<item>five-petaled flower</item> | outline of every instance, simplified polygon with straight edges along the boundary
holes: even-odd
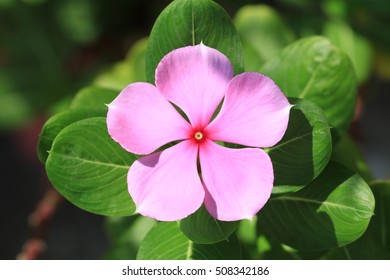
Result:
[[[227,221],[250,219],[262,208],[269,198],[272,190],[274,177],[272,163],[267,153],[258,148],[272,146],[279,142],[287,128],[291,105],[281,91],[270,78],[260,74],[247,72],[233,77],[233,68],[227,57],[215,49],[200,44],[177,49],[167,54],[157,66],[155,77],[156,86],[148,83],[135,83],[128,85],[108,107],[107,123],[109,134],[127,151],[137,154],[150,154],[136,160],[129,169],[127,179],[129,192],[135,203],[138,213],[163,221],[179,220],[195,212],[203,203],[210,214],[217,219]],[[238,144],[249,148],[229,148],[219,145],[216,141]],[[177,143],[163,151],[154,152],[159,148],[171,142]],[[222,101],[222,107],[216,117],[211,119]],[[188,120],[180,114],[173,104],[183,111]]]

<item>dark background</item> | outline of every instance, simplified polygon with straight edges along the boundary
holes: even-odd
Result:
[[[129,47],[137,40],[148,35],[157,16],[172,1],[164,0],[117,0],[113,1],[99,0],[26,0],[22,1],[0,0],[0,92],[9,90],[18,92],[28,106],[28,117],[9,124],[0,122],[0,259],[15,259],[22,250],[25,243],[36,235],[46,241],[45,249],[37,257],[43,259],[99,259],[110,245],[104,232],[104,218],[88,213],[57,197],[48,214],[48,222],[40,226],[38,231],[33,227],[31,216],[48,190],[53,189],[46,177],[44,166],[37,160],[36,147],[41,127],[50,115],[54,104],[65,96],[71,96],[80,88],[89,84],[94,75],[106,66],[124,58]],[[389,69],[384,70],[381,62],[376,58],[371,76],[367,82],[359,88],[362,104],[360,117],[354,122],[353,135],[358,142],[376,178],[389,178],[390,172],[390,78]],[[218,1],[232,15],[245,4],[266,3],[276,8],[287,20],[295,24],[302,19],[302,15],[313,18],[314,22],[325,17],[320,6],[310,4],[305,0],[263,1],[236,0]],[[376,29],[381,28],[383,32],[371,32],[367,26],[355,24],[352,7],[350,20],[353,27],[369,39],[380,53],[390,56],[388,52],[390,43],[388,22],[382,19],[390,17],[382,12],[387,1],[355,1],[371,18]]]

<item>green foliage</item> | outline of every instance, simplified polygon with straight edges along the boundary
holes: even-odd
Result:
[[[91,109],[91,108],[95,109],[104,110],[107,114],[107,104],[111,103],[115,97],[119,94],[118,90],[111,89],[94,86],[89,86],[91,87],[86,87],[82,89],[76,94],[71,103],[70,108]]]
[[[206,45],[217,49],[226,55],[233,65],[236,74],[243,72],[243,58],[240,39],[230,18],[226,12],[216,3],[210,0],[176,0],[171,3],[160,15],[156,21],[151,32],[146,53],[146,79],[153,84],[156,67],[162,58],[171,51],[181,47],[195,45],[202,42]]]
[[[80,120],[93,117],[97,117],[99,116],[103,117],[108,113],[104,110],[100,110],[94,109],[90,110],[80,109],[71,109],[64,112],[55,115],[47,121],[42,129],[38,145],[38,156],[41,162],[45,163],[52,147],[53,142],[56,137],[64,128],[73,123]]]
[[[198,244],[190,240],[181,231],[179,225],[175,222],[166,223],[160,222],[148,233],[142,242],[137,255],[137,259],[144,260],[214,260],[239,259],[241,255],[241,249],[238,240],[234,235],[227,241],[223,241],[218,243],[205,245],[206,244]]]
[[[375,214],[372,219],[367,230],[362,237],[355,242],[346,246],[332,250],[324,257],[328,259],[351,259],[358,260],[363,259],[367,260],[390,259],[390,181],[375,181],[371,183],[371,188],[375,197],[376,205],[375,210]]]
[[[129,259],[135,259],[140,245],[142,241],[146,235],[157,222],[153,219],[141,216],[136,217],[134,216],[129,217],[107,217],[105,221],[105,228],[109,238],[111,242],[111,248],[107,251],[103,257],[105,259],[112,259],[116,260],[120,259],[124,260]]]
[[[332,143],[330,129],[325,116],[321,109],[315,104],[307,100],[291,99],[290,102],[295,105],[290,112],[288,128],[285,134],[279,143],[269,149],[268,152],[271,158],[274,168],[275,179],[273,193],[288,192],[295,191],[309,183],[320,174],[327,164],[330,158],[332,150]]]
[[[277,13],[277,12],[267,5],[250,5],[242,7],[236,14],[234,21],[238,32],[242,41],[245,61],[245,71],[256,71],[267,61],[278,54],[287,44],[291,43],[294,39],[293,33]]]
[[[185,235],[191,240],[197,243],[210,244],[225,240],[228,240],[229,236],[235,231],[238,226],[238,222],[227,222],[219,221],[212,217],[207,211],[203,205],[199,210],[185,219],[181,220],[180,224],[180,228]]]
[[[70,106],[70,109],[55,115],[47,121],[42,129],[38,145],[38,156],[41,162],[45,163],[54,140],[61,130],[73,123],[80,120],[93,117],[105,117],[107,113],[107,109],[106,104],[110,103],[118,94],[117,90],[113,90],[96,87],[87,87],[80,90],[73,99]]]
[[[332,42],[349,56],[354,66],[358,83],[362,83],[366,81],[370,74],[373,61],[372,47],[371,46],[367,39],[366,39],[357,33],[346,23],[342,21],[328,21],[324,27],[324,35],[328,37]]]
[[[334,137],[337,139],[345,133],[352,119],[356,101],[356,81],[352,65],[348,56],[333,45],[326,38],[320,37],[309,37],[297,41],[286,47],[279,56],[269,61],[261,68],[260,72],[272,78],[285,94],[289,97],[303,98],[312,101],[321,107],[324,111],[330,125],[335,129],[335,133]]]
[[[337,163],[330,162],[324,172],[312,182],[296,193],[289,193],[272,197],[266,205],[259,213],[259,228],[272,240],[283,243],[294,248],[307,251],[335,248],[351,243],[363,235],[374,212],[375,200],[373,194],[365,181],[356,173]]]
[[[126,179],[128,170],[131,164],[136,160],[135,156],[122,149],[118,144],[114,142],[108,134],[104,117],[97,117],[82,120],[74,123],[65,128],[58,134],[53,143],[46,164],[46,168],[47,174],[50,180],[59,192],[70,201],[82,209],[98,214],[124,216],[131,215],[135,212],[135,206],[130,196],[127,191],[127,184]]]

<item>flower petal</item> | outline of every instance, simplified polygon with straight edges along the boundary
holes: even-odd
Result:
[[[233,75],[233,68],[227,57],[218,51],[202,44],[194,46],[190,46],[174,50],[165,56],[158,65],[156,72],[156,86],[165,97],[183,110],[187,115],[191,123],[195,127],[204,127],[209,123],[211,118],[217,107],[223,98],[227,86]]]
[[[204,190],[197,169],[197,159],[198,149],[197,145],[190,141],[184,141],[161,152],[143,157],[134,162],[128,173],[128,190],[135,203],[139,213],[162,221],[172,221],[184,218],[199,209],[204,199]]]
[[[269,78],[263,75],[256,73],[247,72],[239,75],[233,78],[230,83],[220,113],[206,129],[209,139],[256,147],[269,147],[274,145],[281,140],[287,128],[289,117],[289,113],[291,106],[285,96],[273,81]]]
[[[107,123],[108,131],[112,138],[128,151],[137,154],[148,154],[165,144],[174,141],[188,138],[188,134],[191,129],[190,125],[158,91],[153,85],[146,83],[134,83],[126,87],[111,104],[108,105]]]
[[[232,149],[221,146],[207,139],[200,148],[199,151],[202,176],[206,191],[205,201],[205,205],[210,214],[218,220],[231,221],[245,219],[250,219],[260,210],[270,197],[273,185],[273,169],[271,161],[269,157],[263,150],[254,148],[236,149]]]

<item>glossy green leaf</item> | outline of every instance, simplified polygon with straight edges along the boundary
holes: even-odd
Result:
[[[369,41],[354,31],[346,22],[340,21],[329,21],[325,24],[323,34],[329,38],[332,42],[334,44],[346,53],[351,59],[355,69],[357,80],[360,84],[361,83],[365,82],[371,73],[373,61],[373,51]]]
[[[165,8],[156,21],[151,32],[146,53],[146,76],[148,81],[152,83],[154,82],[155,69],[162,58],[171,51],[181,47],[195,45],[201,43],[219,50],[227,56],[233,65],[236,74],[243,72],[243,59],[240,39],[230,18],[223,8],[216,3],[210,0],[177,0],[172,2],[169,6]]]
[[[225,222],[217,220],[210,215],[204,206],[203,206],[193,214],[184,219],[180,221],[180,227],[183,233],[191,240],[196,243],[209,244],[216,243],[224,240],[228,240],[229,236],[237,229],[239,222]]]
[[[91,87],[86,87],[80,90],[74,97],[70,106],[72,108],[94,108],[103,110],[108,111],[106,104],[108,104],[120,94],[120,90],[111,89],[94,86],[89,86]]]
[[[130,49],[125,59],[125,60],[116,63],[111,67],[100,74],[96,77],[93,83],[98,86],[102,87],[115,89],[119,91],[126,87],[130,83],[146,81],[145,72],[145,58],[147,42],[147,38],[143,38],[136,42]]]
[[[285,94],[289,97],[296,97],[310,100],[314,102],[323,109],[331,127],[335,128],[335,140],[344,134],[349,126],[353,116],[356,100],[356,80],[352,64],[348,56],[333,45],[326,38],[314,36],[299,40],[291,44],[284,49],[279,56],[269,61],[261,68],[260,72],[272,78]]]
[[[371,184],[371,188],[374,194],[376,203],[375,210],[375,214],[372,218],[368,228],[364,235],[356,241],[344,247],[332,250],[324,257],[328,259],[348,259],[359,260],[363,259],[365,260],[390,259],[390,181],[376,181]]]
[[[291,43],[294,39],[293,33],[274,9],[266,5],[247,5],[240,9],[235,16],[234,21],[236,27],[242,41],[245,61],[245,71],[258,71],[261,65],[279,53],[287,44]]]
[[[132,215],[135,210],[135,206],[127,190],[127,184],[126,179],[128,170],[130,166],[136,158],[136,156],[127,152],[111,139],[107,132],[106,121],[104,117],[96,117],[82,120],[74,123],[63,129],[54,140],[49,156],[46,162],[46,168],[47,174],[51,182],[62,195],[75,205],[87,211],[99,214],[117,216],[121,216]]]
[[[267,150],[270,156],[274,167],[274,173],[275,179],[273,193],[289,192],[298,190],[310,182],[320,174],[326,166],[330,158],[332,151],[332,142],[329,125],[323,112],[315,103],[306,100],[291,99],[292,104],[295,104],[290,113],[288,128],[281,141],[273,147]]]
[[[147,234],[141,245],[137,255],[137,259],[146,260],[188,260],[192,259],[197,260],[213,260],[236,259],[241,259],[241,249],[237,238],[233,234],[228,240],[213,244],[199,244],[195,243],[186,237],[182,232],[178,223],[176,222],[164,223],[166,222],[160,222]]]
[[[131,216],[129,217],[106,217],[105,224],[106,231],[110,238],[111,242],[111,246],[109,250],[104,254],[104,259],[112,259],[116,260],[135,259],[140,245],[142,241],[146,235],[153,227],[156,223],[156,220],[147,217],[141,216]]]
[[[88,118],[101,116],[102,117],[106,115],[107,111],[106,109],[81,109],[71,109],[61,113],[55,115],[48,120],[43,127],[40,135],[37,152],[39,158],[42,163],[46,162],[48,156],[55,138],[64,128],[77,121]]]
[[[358,174],[335,162],[330,162],[324,171],[312,182],[297,192],[272,197],[258,215],[260,228],[271,240],[283,243],[296,249],[309,251],[330,249],[343,246],[354,241],[363,235],[369,223],[374,211],[375,202],[373,194],[367,184]]]

